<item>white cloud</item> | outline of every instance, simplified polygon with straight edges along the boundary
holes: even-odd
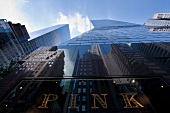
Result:
[[[75,13],[74,15],[69,15],[67,16],[65,15],[61,12],[59,12],[56,20],[56,24],[69,24],[70,31],[71,35],[71,38],[75,38],[74,37],[79,35],[90,30],[90,29],[94,28],[89,19],[86,15],[86,17],[81,17],[83,16],[79,13]]]
[[[31,26],[31,22],[28,19],[26,15],[22,10],[22,7],[25,7],[27,5],[28,1],[29,0],[0,0],[0,19],[7,19],[7,21],[11,21],[13,23],[21,23],[22,25],[26,25],[27,30],[30,31],[31,31],[31,30],[33,26],[33,23]]]
[[[71,39],[72,38],[89,30],[93,28],[93,27],[88,17],[87,16],[83,17],[80,13],[75,13],[72,15],[66,15],[61,12],[58,13],[57,18],[51,18],[43,19],[44,15],[46,16],[44,17],[50,17],[50,13],[47,13],[43,11],[40,12],[40,15],[41,21],[38,21],[38,22],[34,20],[36,16],[37,12],[36,14],[37,11],[33,12],[32,10],[35,10],[34,4],[31,1],[27,0],[0,0],[0,19],[7,19],[7,21],[11,21],[13,23],[21,23],[21,24],[26,26],[26,28],[29,33],[35,31],[39,29],[45,28],[45,26],[48,26],[56,24],[69,24],[70,31],[71,35]],[[43,7],[47,7],[46,5]],[[51,24],[49,22],[50,20]],[[41,16],[42,13],[42,17]]]

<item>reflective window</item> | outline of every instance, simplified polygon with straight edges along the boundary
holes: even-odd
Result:
[[[82,105],[82,111],[86,111],[86,105]]]
[[[86,88],[83,88],[83,93],[86,93]]]
[[[81,93],[81,88],[78,88],[78,93]]]
[[[82,99],[82,101],[86,101],[86,96],[83,96]]]

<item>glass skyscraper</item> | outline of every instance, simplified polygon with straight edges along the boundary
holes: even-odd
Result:
[[[0,65],[0,71],[1,71],[0,75],[0,79],[2,79],[5,75],[13,70],[16,66],[18,61],[22,59],[35,50],[41,47],[46,46],[56,46],[63,42],[64,42],[70,39],[70,37],[69,26],[66,24],[53,26],[51,27],[36,31],[29,34],[28,33],[26,29],[25,25],[21,25],[20,23],[14,24],[11,22],[6,21],[8,20],[2,19],[0,21]]]
[[[69,40],[62,39],[64,40],[59,44],[59,40],[51,41],[49,39],[54,36],[58,37],[59,36],[69,37],[69,33],[64,32],[68,30],[57,31],[58,35],[45,32],[49,30],[42,30],[31,35],[33,40],[39,40],[41,48],[38,49],[19,61],[19,65],[12,73],[8,74],[6,78],[2,79],[0,83],[1,86],[0,91],[2,95],[0,97],[0,111],[3,113],[13,113],[17,112],[30,113],[78,113],[76,112],[93,113],[160,113],[170,111],[167,104],[170,100],[170,77],[169,73],[170,67],[170,37],[168,32],[151,32],[145,25],[141,25],[113,20],[91,20],[94,27],[93,29]],[[44,40],[43,36],[50,37],[45,39]],[[38,36],[42,37],[40,40]]]

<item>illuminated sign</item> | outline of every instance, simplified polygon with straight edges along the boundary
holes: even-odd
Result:
[[[120,94],[123,98],[125,104],[124,108],[143,108],[144,106],[133,97],[136,97],[134,96],[138,94],[135,93],[120,93],[119,96]],[[105,109],[109,108],[108,107],[106,99],[107,94],[100,94],[102,95],[95,94],[91,94],[91,96],[93,96],[94,105],[90,108],[95,109],[96,109],[100,108],[96,105],[96,101]],[[53,101],[57,101],[58,97],[56,94],[44,94],[44,96],[45,96],[43,101],[40,107],[39,105],[38,108],[48,108],[47,103]],[[70,106],[67,108],[72,109],[76,109],[78,108],[76,104],[77,100],[76,102],[76,99],[79,94],[70,94],[71,98]],[[130,99],[129,97],[130,95]]]

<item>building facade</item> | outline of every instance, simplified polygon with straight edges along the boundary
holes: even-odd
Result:
[[[144,24],[148,27],[149,27],[150,31],[163,32],[170,32],[170,13],[157,13],[153,15],[152,19],[148,19]]]
[[[0,82],[1,88],[0,107],[1,113],[16,112],[57,113],[75,113],[79,112],[94,113],[160,113],[169,111],[168,103],[170,100],[169,96],[170,92],[170,79],[169,70],[170,44],[169,34],[166,32],[150,32],[146,26],[131,23],[109,20],[92,20],[93,27],[95,28],[74,38],[57,45],[57,47],[48,47],[51,42],[53,35],[47,33],[47,31],[57,29],[54,26],[47,30],[42,30],[31,35],[30,41],[33,45],[39,42],[39,47],[43,45],[47,47],[42,47],[35,51],[29,54],[21,60],[19,62],[20,66],[8,76]],[[61,37],[65,30],[61,30],[60,34]],[[55,44],[60,41],[56,39]],[[61,26],[58,28],[66,28]],[[44,38],[49,37],[50,39]]]
[[[7,20],[0,19],[0,35],[1,33],[0,40],[1,41],[0,48],[0,78],[2,79],[9,73],[17,66],[17,62],[22,59],[27,55],[39,48],[45,46],[56,46],[65,41],[69,40],[70,38],[69,26],[67,25],[58,25],[47,28],[28,34],[25,25],[21,25],[20,23],[15,24],[11,22],[7,22]]]
[[[0,42],[1,40],[0,47],[1,45],[0,50],[0,56],[1,54],[0,61],[0,66],[1,68],[5,68],[9,66],[11,61],[16,61],[20,60],[26,55],[23,49],[18,40],[15,36],[12,30],[7,21],[8,20],[5,20],[1,19],[0,22],[0,30],[1,28],[0,32],[1,36],[0,37],[1,38]]]
[[[23,59],[24,60],[19,61],[20,65],[20,66],[15,69],[14,71],[9,74],[5,78],[1,80],[1,84],[2,86],[0,91],[2,91],[1,94],[5,93],[5,91],[9,90],[10,87],[14,87],[13,86],[16,82],[21,80],[24,78],[42,78],[59,77],[63,77],[64,71],[63,72],[64,66],[64,51],[60,50],[57,50],[57,47],[53,46],[55,47],[48,46],[50,47],[43,47],[40,49],[33,52]]]

